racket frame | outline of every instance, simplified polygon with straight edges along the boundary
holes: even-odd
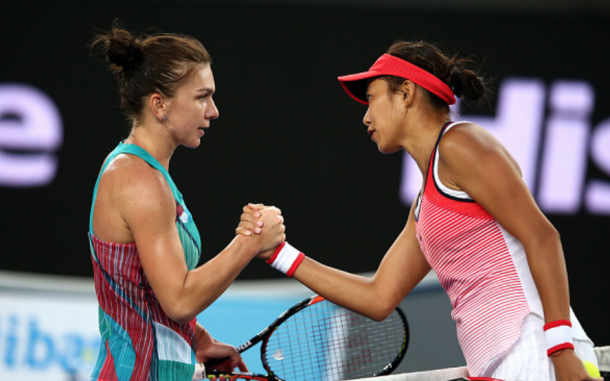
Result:
[[[285,381],[276,375],[270,368],[265,355],[268,339],[279,326],[285,321],[298,312],[312,305],[327,300],[321,296],[315,295],[298,303],[283,313],[268,327],[256,336],[258,338],[255,343],[252,339],[253,345],[263,340],[260,352],[262,365],[268,373],[271,379],[278,381]],[[403,359],[407,350],[410,336],[408,322],[404,312],[398,305],[395,310],[400,318],[404,327],[402,344],[398,354],[394,359],[377,373],[368,377],[376,377],[391,374],[399,365]]]
[[[267,379],[277,381],[285,381],[274,374],[268,365],[265,354],[267,340],[276,329],[285,321],[298,312],[312,305],[327,300],[321,296],[314,295],[294,305],[279,315],[277,319],[272,323],[250,339],[236,348],[240,354],[263,341],[260,358],[264,368],[268,373]],[[410,334],[407,317],[399,305],[395,310],[399,316],[404,326],[402,345],[396,357],[388,364],[377,373],[369,377],[376,377],[391,374],[399,365],[403,359],[408,347]],[[212,360],[205,363],[206,369],[210,369],[229,358]],[[208,375],[221,374],[229,375],[232,373],[212,372]],[[266,377],[256,373],[255,377]],[[261,378],[251,378],[257,380]]]

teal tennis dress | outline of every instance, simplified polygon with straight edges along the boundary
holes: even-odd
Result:
[[[120,143],[116,149],[110,154],[104,165],[95,185],[90,218],[89,236],[95,283],[96,294],[99,302],[99,328],[102,338],[97,360],[91,379],[93,381],[191,381],[194,372],[196,343],[195,327],[196,318],[187,324],[176,323],[165,314],[152,289],[143,270],[135,243],[123,244],[102,241],[95,236],[92,225],[94,207],[100,178],[108,165],[119,154],[129,154],[137,156],[162,173],[171,188],[176,204],[176,215],[175,224],[183,247],[185,260],[189,270],[195,269],[199,261],[201,250],[200,236],[192,217],[185,204],[183,198],[165,168],[153,157],[138,145]]]

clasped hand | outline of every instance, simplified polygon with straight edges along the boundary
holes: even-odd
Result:
[[[284,219],[279,208],[272,206],[266,206],[262,204],[247,204],[243,209],[240,222],[236,230],[237,235],[242,235],[251,237],[259,242],[258,254],[257,258],[267,259],[271,257],[275,249],[278,245],[286,240]]]

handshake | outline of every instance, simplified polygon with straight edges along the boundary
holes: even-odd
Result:
[[[291,277],[304,258],[304,254],[299,251],[286,242],[284,219],[279,208],[260,204],[247,204],[243,209],[240,222],[236,230],[236,235],[242,235],[250,238],[249,243],[255,245],[255,249],[256,257],[264,259],[273,267]]]

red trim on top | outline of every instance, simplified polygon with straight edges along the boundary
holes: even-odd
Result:
[[[430,155],[429,164],[425,177],[425,181],[422,195],[422,199],[425,198],[435,204],[464,215],[469,215],[478,218],[482,218],[493,221],[493,217],[480,205],[473,200],[462,199],[458,199],[444,193],[440,189],[434,177],[435,164],[438,164],[435,159],[441,140],[448,127],[461,122],[448,122],[443,127],[440,132],[436,143],[433,150]]]
[[[350,96],[361,103],[369,105],[367,100],[359,98],[348,89],[344,82],[357,81],[379,76],[384,75],[393,75],[410,80],[436,95],[450,105],[455,104],[456,102],[455,96],[451,88],[437,77],[425,70],[409,62],[395,56],[388,54],[383,54],[372,66],[369,71],[345,76],[337,77]]]
[[[286,274],[287,276],[292,277],[294,273],[304,259],[305,255],[301,252],[302,253],[299,253],[297,257],[289,269]]]
[[[566,342],[555,346],[547,350],[547,355],[550,356],[554,353],[558,351],[566,349],[570,349],[574,350],[575,349],[573,344],[571,343]]]
[[[546,331],[550,329],[553,328],[555,328],[561,326],[567,326],[572,327],[572,325],[570,321],[568,320],[556,320],[545,324],[543,328],[545,332]]]
[[[274,252],[273,256],[266,261],[267,264],[271,265],[275,260],[283,248],[286,242],[287,241],[285,241],[278,245],[275,251]]]

